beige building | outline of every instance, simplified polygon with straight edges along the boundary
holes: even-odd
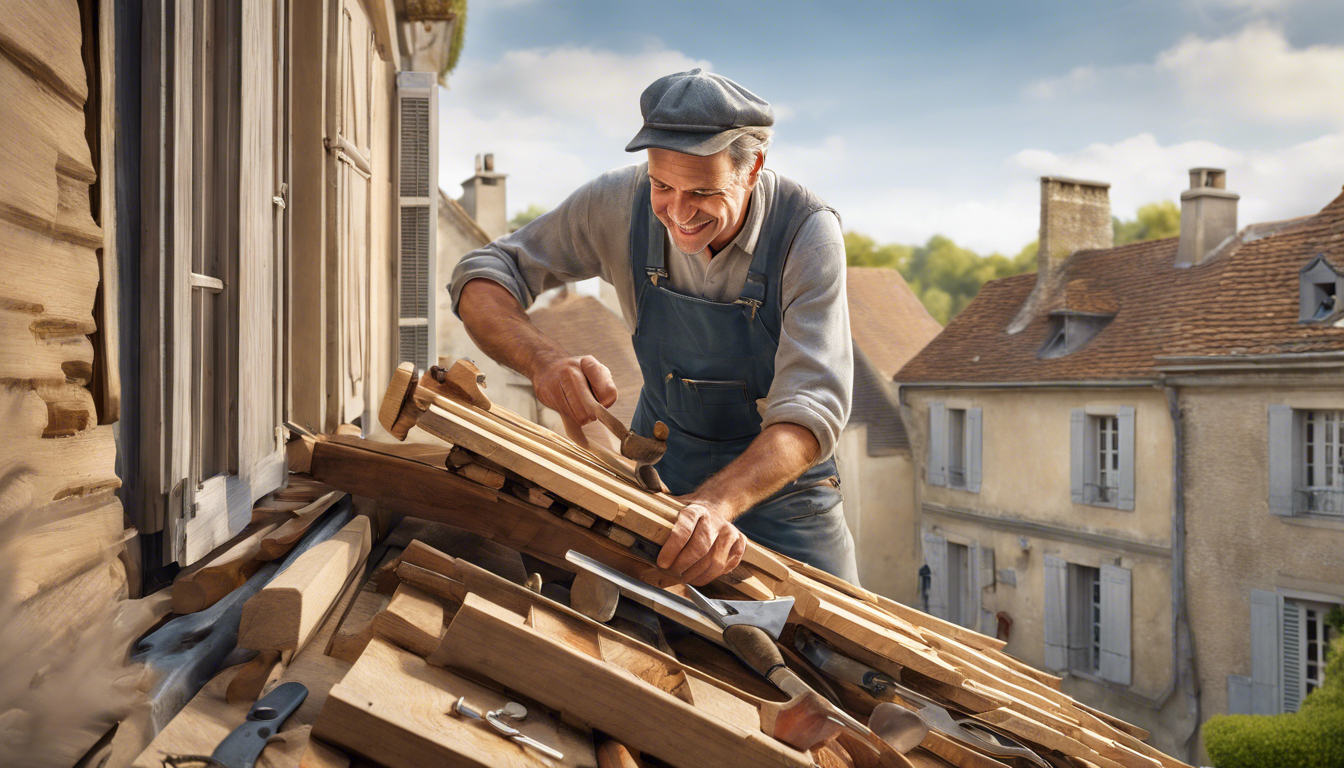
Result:
[[[1065,692],[1152,731],[1156,747],[1198,759],[1198,724],[1218,712],[1290,712],[1319,678],[1325,612],[1344,601],[1344,486],[1339,425],[1344,412],[1344,315],[1334,301],[1344,286],[1344,196],[1312,217],[1236,229],[1236,195],[1226,191],[1220,169],[1194,169],[1183,202],[1182,237],[1112,248],[1107,185],[1064,178],[1043,178],[1039,273],[995,281],[897,376],[920,469],[917,483],[930,612],[1007,640],[1007,652],[1063,675]]]

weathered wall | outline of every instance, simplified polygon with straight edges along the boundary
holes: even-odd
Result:
[[[860,582],[863,587],[906,604],[918,606],[918,571],[922,562],[919,544],[919,520],[916,512],[914,487],[916,467],[908,451],[882,456],[869,456],[867,449],[867,425],[851,425],[842,432],[836,451],[845,515],[856,544]]]
[[[84,104],[90,93],[81,56],[82,34],[79,5],[69,2],[13,4],[0,17],[0,185],[0,413],[0,526],[13,521],[20,512],[41,508],[29,525],[39,525],[13,588],[33,607],[35,619],[51,632],[80,625],[82,616],[126,590],[126,573],[119,563],[104,563],[123,533],[122,506],[113,491],[121,485],[114,471],[115,449],[112,425],[100,426],[89,384],[94,375],[94,348],[88,336],[96,330],[93,312],[100,279],[101,230],[92,217],[89,188],[97,177],[85,131]],[[59,613],[40,609],[46,590],[61,584],[76,597]]]
[[[1185,461],[1186,485],[1188,602],[1201,690],[1201,714],[1204,719],[1227,711],[1227,676],[1251,674],[1250,591],[1255,589],[1344,603],[1344,520],[1277,517],[1268,508],[1268,406],[1277,404],[1306,409],[1344,409],[1344,381],[1337,373],[1244,387],[1183,387],[1180,398],[1187,433]]]
[[[1013,620],[1006,651],[1034,666],[1044,665],[1043,591],[1045,554],[1086,566],[1115,565],[1132,570],[1131,638],[1132,685],[1127,688],[1084,676],[1065,674],[1065,692],[1154,732],[1156,745],[1177,748],[1175,733],[1159,707],[1172,678],[1172,643],[1170,530],[1173,436],[1163,392],[1153,389],[1050,389],[933,391],[907,388],[902,392],[910,417],[906,421],[918,470],[916,484],[923,529],[937,532],[953,542],[994,548],[995,581],[981,585],[981,608],[993,615],[1003,610]],[[1070,419],[1072,408],[1124,405],[1135,407],[1135,510],[1123,511],[1072,503],[1070,484]],[[950,407],[983,408],[982,485],[979,494],[926,484],[930,402],[943,401]]]

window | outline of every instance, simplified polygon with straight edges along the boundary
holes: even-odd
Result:
[[[1300,271],[1300,300],[1299,321],[1304,323],[1315,322],[1331,322],[1340,317],[1342,308],[1339,298],[1344,292],[1344,278],[1322,254],[1318,254]]]
[[[1134,509],[1134,467],[1135,411],[1133,407],[1123,406],[1106,413],[1088,413],[1086,409],[1074,409],[1072,417],[1072,495],[1075,503],[1129,510]]]
[[[1273,714],[1298,711],[1305,697],[1324,683],[1326,649],[1335,634],[1326,622],[1326,616],[1340,604],[1326,596],[1298,597],[1261,590],[1251,590],[1250,599],[1251,676],[1228,676],[1229,713],[1242,714]]]
[[[1131,572],[1125,568],[1103,564],[1098,567],[1068,562],[1052,555],[1045,555],[1044,611],[1045,667],[1099,678],[1128,686],[1131,680]]]
[[[1037,355],[1043,359],[1058,358],[1072,353],[1082,348],[1113,320],[1113,315],[1099,315],[1068,312],[1066,313],[1052,313],[1050,329],[1045,343]]]
[[[1311,409],[1295,409],[1285,406],[1271,406],[1269,410],[1269,475],[1271,513],[1282,515],[1309,515],[1344,516],[1344,410]]]
[[[992,551],[978,547],[972,542],[962,543],[950,542],[942,534],[926,533],[923,540],[925,563],[930,572],[927,593],[927,613],[972,629],[980,619],[979,582],[985,578],[974,566],[977,556],[985,557],[986,552],[992,564]]]
[[[930,403],[929,453],[926,480],[929,485],[949,487],[979,493],[982,470],[982,408],[950,408],[941,402]]]

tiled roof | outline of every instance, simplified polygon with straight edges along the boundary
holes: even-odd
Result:
[[[854,360],[854,375],[851,412],[848,425],[862,424],[867,426],[866,451],[869,456],[889,455],[910,448],[908,435],[904,427],[899,404],[894,394],[890,377],[882,375],[855,341],[853,350]]]
[[[941,331],[942,327],[928,312],[897,270],[892,269],[851,267],[847,271],[847,291],[852,336],[885,380],[890,380],[895,373]]]
[[[531,320],[542,332],[557,342],[573,356],[592,355],[609,368],[618,391],[618,399],[610,411],[626,425],[631,422],[642,383],[642,376],[632,345],[629,331],[622,320],[595,297],[570,294],[530,313]]]
[[[1176,268],[1177,238],[1075,253],[1062,267],[1063,295],[1038,311],[1020,333],[1009,335],[1006,330],[1032,291],[1037,277],[1028,273],[987,283],[973,302],[895,376],[900,383],[965,382],[1031,382],[1148,379],[1173,357],[1214,359],[1232,355],[1271,355],[1344,350],[1344,328],[1299,323],[1299,271],[1319,252],[1338,267],[1344,266],[1344,198],[1342,194],[1316,215],[1270,227],[1248,228],[1235,246],[1197,266]],[[1039,359],[1038,353],[1056,329],[1051,313],[1063,310],[1115,316],[1079,351],[1052,359]]]

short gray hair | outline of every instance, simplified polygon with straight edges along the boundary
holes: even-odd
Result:
[[[753,169],[758,153],[763,158],[772,141],[773,129],[768,127],[749,127],[728,146],[729,157],[732,162],[735,172],[739,178],[745,177]]]

